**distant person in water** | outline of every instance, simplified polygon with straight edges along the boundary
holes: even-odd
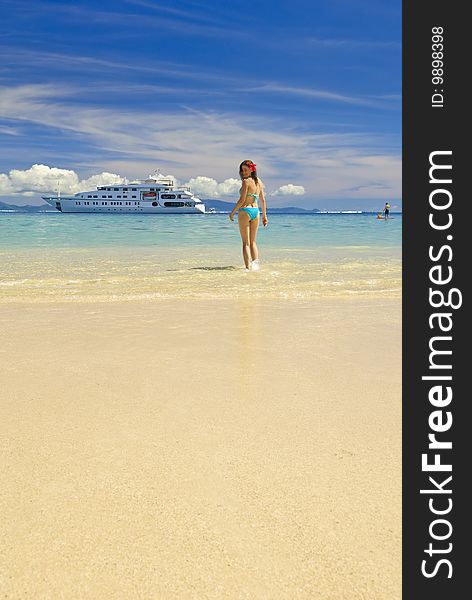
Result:
[[[261,201],[262,221],[264,228],[268,223],[266,211],[266,204],[263,183],[257,175],[256,165],[250,160],[244,160],[240,165],[239,170],[239,174],[242,181],[242,185],[240,189],[240,197],[229,216],[230,220],[234,222],[234,215],[238,211],[238,221],[242,244],[243,257],[246,269],[254,271],[259,270],[259,258],[256,240],[260,217],[260,212],[257,203],[257,198],[259,195]]]
[[[385,219],[389,219],[390,205],[387,201],[384,208],[384,213]]]

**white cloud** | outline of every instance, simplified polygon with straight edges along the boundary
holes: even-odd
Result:
[[[27,196],[31,196],[35,194],[47,193],[57,191],[59,185],[62,193],[72,194],[87,189],[93,189],[97,186],[102,185],[108,185],[116,183],[120,183],[124,181],[122,177],[116,174],[105,172],[92,176],[87,179],[81,180],[75,171],[53,167],[41,164],[34,164],[31,168],[24,170],[13,169],[8,174],[0,173],[0,196],[16,194]]]
[[[204,176],[198,176],[191,179],[183,185],[189,186],[195,194],[207,198],[238,195],[241,184],[240,180],[233,178],[229,178],[220,183],[218,183],[216,179]]]
[[[8,135],[12,136],[16,136],[20,135],[20,134],[17,129],[7,126],[0,126],[0,134]]]
[[[92,190],[99,186],[116,184],[125,182],[125,178],[115,173],[104,172],[93,175],[85,179],[80,179],[77,173],[72,170],[53,167],[42,164],[34,164],[31,168],[24,170],[13,169],[8,174],[0,172],[0,196],[6,196],[19,195],[28,197],[45,193],[56,192],[59,186],[62,194],[73,194],[81,191]],[[173,176],[160,174],[157,179],[169,178],[173,179],[176,185],[189,186],[195,194],[206,198],[232,196],[238,195],[241,181],[234,178],[229,178],[220,183],[216,179],[204,176],[197,176],[184,182]]]
[[[300,196],[305,194],[305,190],[304,186],[291,184],[287,184],[281,186],[277,189],[271,192],[269,195],[274,196],[280,195],[285,196]]]
[[[159,166],[195,188],[195,193],[208,197],[237,195],[239,186],[237,174],[239,162],[249,156],[258,164],[258,171],[267,189],[275,189],[274,206],[288,195],[302,195],[294,193],[296,188],[304,188],[306,197],[315,207],[318,200],[341,198],[377,199],[401,197],[401,159],[399,151],[391,148],[392,139],[372,134],[307,131],[303,123],[282,125],[280,121],[251,113],[233,114],[197,110],[190,106],[179,106],[170,112],[149,109],[145,111],[95,106],[75,102],[81,90],[47,85],[27,85],[16,87],[5,87],[0,90],[0,115],[13,121],[19,133],[27,133],[33,124],[56,134],[60,143],[78,140],[87,144],[87,153],[83,155],[83,169],[95,164],[112,175],[119,172],[130,178],[146,176],[148,170]],[[64,169],[64,179],[73,189],[79,178],[74,172]],[[9,177],[0,179],[0,187],[4,193],[11,193],[13,184]],[[26,134],[22,152],[32,155],[36,148],[29,146]],[[287,171],[298,185],[285,190]],[[207,173],[197,177],[193,173]]]
[[[272,83],[265,83],[267,84],[257,85],[249,88],[245,91],[252,92],[259,92],[278,93],[302,96],[352,104],[359,105],[370,105],[374,103],[370,100],[367,100],[363,98],[358,98],[328,91],[311,88],[306,88],[296,87]]]

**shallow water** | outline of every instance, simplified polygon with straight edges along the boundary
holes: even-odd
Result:
[[[30,301],[36,302],[65,301],[108,301],[147,298],[235,298],[239,297],[305,299],[323,296],[367,296],[398,297],[401,292],[401,215],[391,222],[377,221],[373,215],[277,215],[271,217],[269,227],[259,229],[258,238],[262,269],[250,274],[242,268],[240,241],[237,225],[229,222],[227,215],[187,215],[158,217],[149,215],[86,215],[52,213],[38,215],[4,214],[0,215],[0,302]]]

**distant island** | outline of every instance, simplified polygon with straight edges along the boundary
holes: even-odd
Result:
[[[268,214],[303,214],[307,215],[311,214],[340,213],[374,213],[382,211],[360,211],[354,209],[350,210],[340,210],[334,209],[330,211],[321,210],[317,208],[309,209],[293,206],[287,207],[268,207]],[[59,212],[47,203],[39,205],[22,205],[10,204],[0,201],[0,212],[42,213],[47,212]],[[234,206],[235,202],[230,202],[219,200],[201,198],[205,204],[207,212],[211,209],[218,213],[230,213]]]
[[[39,205],[22,205],[8,204],[0,201],[0,211],[29,212],[27,213],[46,212],[58,212],[52,207],[46,203]]]
[[[0,211],[29,212],[27,213],[48,212],[58,212],[47,203],[40,205],[17,205],[0,202]],[[202,199],[206,206],[206,210],[213,209],[219,212],[230,213],[234,206],[235,202],[229,202],[211,199]],[[267,211],[270,213],[280,213],[301,214],[319,212],[319,209],[306,209],[298,207],[286,207],[278,208],[272,207]]]
[[[206,210],[213,209],[219,212],[230,213],[235,205],[236,201],[229,202],[220,200],[208,199],[201,199],[205,204]],[[268,213],[301,214],[320,212],[318,208],[311,209],[306,209],[298,207],[268,207]]]

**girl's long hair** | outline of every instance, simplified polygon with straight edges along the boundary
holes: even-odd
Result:
[[[242,162],[239,167],[239,174],[241,178],[242,179],[243,179],[242,170],[243,165],[246,165],[250,168],[253,163],[254,162],[248,159]],[[252,171],[250,175],[251,177],[257,185],[258,184],[257,169],[256,171]]]

